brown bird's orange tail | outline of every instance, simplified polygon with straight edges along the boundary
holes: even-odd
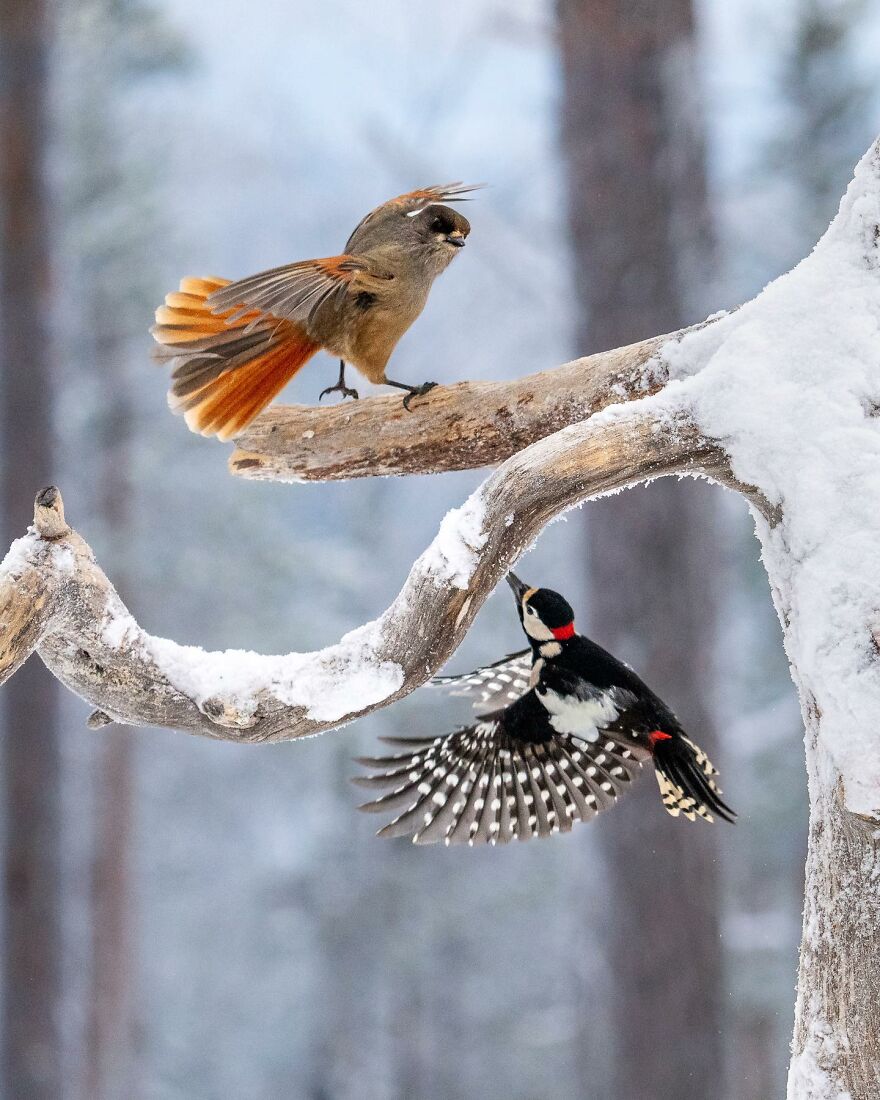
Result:
[[[319,349],[300,325],[268,316],[246,306],[213,313],[208,298],[229,283],[228,279],[187,277],[181,281],[179,292],[170,292],[156,312],[156,322],[151,331],[160,347],[156,357],[173,360],[172,382],[167,399],[174,412],[184,414],[189,430],[226,441],[241,432]]]

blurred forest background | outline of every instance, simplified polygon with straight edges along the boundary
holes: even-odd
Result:
[[[481,473],[317,486],[262,485],[228,477],[225,447],[193,436],[165,408],[166,377],[150,360],[152,309],[183,274],[242,275],[298,258],[335,253],[366,209],[416,185],[459,179],[491,183],[470,207],[472,240],[396,353],[405,379],[509,378],[670,329],[739,303],[806,254],[832,217],[854,162],[880,130],[880,10],[874,0],[483,0],[356,2],[352,0],[6,0],[0,6],[0,377],[3,545],[25,530],[38,487],[60,484],[69,514],[141,623],[152,632],[212,648],[311,649],[384,609],[446,512],[479,483]],[[710,828],[666,818],[651,783],[599,823],[550,841],[487,851],[421,849],[373,839],[374,819],[356,814],[350,758],[381,734],[447,730],[469,713],[425,691],[347,730],[298,744],[246,748],[159,730],[85,730],[87,706],[58,689],[36,660],[2,689],[2,1096],[15,1100],[553,1100],[766,1100],[783,1095],[800,924],[806,809],[801,722],[744,502],[701,483],[676,481],[597,503],[552,526],[517,571],[569,594],[584,628],[638,668],[718,762],[741,824]],[[462,670],[520,645],[508,593],[491,599],[452,666]],[[336,377],[333,362],[320,358],[295,381],[290,397],[310,403]]]

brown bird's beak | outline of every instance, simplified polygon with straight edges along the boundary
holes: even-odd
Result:
[[[523,595],[529,590],[529,586],[523,582],[512,572],[508,572],[506,579],[518,602],[522,599]]]
[[[456,247],[462,247],[465,245],[466,241],[465,235],[459,230],[455,230],[446,236],[446,241]]]

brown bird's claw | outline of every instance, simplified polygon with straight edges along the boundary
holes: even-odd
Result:
[[[403,405],[406,410],[410,412],[410,401],[415,397],[423,396],[439,384],[429,381],[415,387],[411,387],[403,399]]]
[[[335,392],[340,392],[343,398],[350,397],[358,401],[359,393],[354,389],[349,387],[340,381],[333,385],[322,390],[319,396],[319,403],[325,395]]]

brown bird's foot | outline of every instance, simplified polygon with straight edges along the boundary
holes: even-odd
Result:
[[[347,386],[341,382],[337,382],[337,384],[326,388],[319,393],[319,403],[325,395],[335,392],[340,392],[344,398],[350,397],[356,400],[359,399],[359,392]]]
[[[415,397],[423,396],[439,384],[435,382],[426,382],[418,386],[411,386],[407,384],[390,380],[385,378],[385,384],[408,391],[403,399],[403,405],[406,410],[410,412],[410,401]]]
[[[322,390],[319,396],[319,403],[328,393],[340,392],[344,398],[351,397],[356,400],[359,399],[359,394],[355,389],[348,387],[345,383],[345,379],[344,375],[345,369],[345,365],[344,361],[340,361],[340,371],[338,380],[336,384]]]

